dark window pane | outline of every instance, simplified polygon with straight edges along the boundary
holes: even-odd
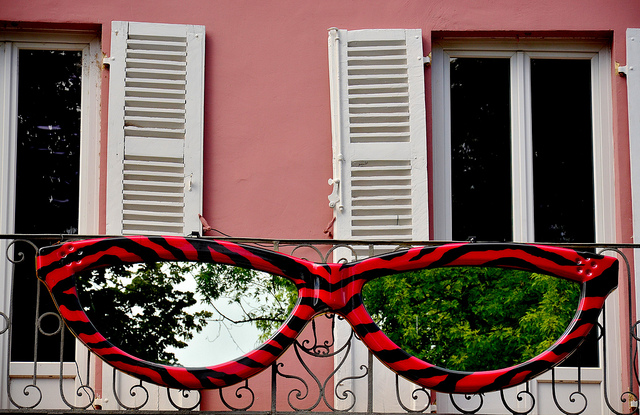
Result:
[[[535,221],[535,240],[539,242],[591,242],[595,241],[594,208],[592,124],[591,105],[591,73],[589,60],[564,60],[532,59],[531,65],[532,114]]]
[[[80,127],[81,69],[81,51],[47,51],[21,50],[19,57],[18,137],[16,203],[16,233],[77,233],[78,219]]]
[[[80,115],[82,59],[81,51],[21,50],[19,54],[18,93],[18,128],[16,182],[15,230],[18,233],[77,233],[78,219],[79,183]],[[34,271],[33,253],[27,245],[15,248],[25,248],[24,253],[31,256],[15,267],[14,278],[14,310],[12,360],[25,361],[33,359],[34,332],[37,281]],[[50,336],[38,334],[38,361],[54,361],[59,359],[60,349],[60,335]],[[42,286],[39,315],[56,309]],[[75,342],[70,334],[66,333],[64,360],[73,360]],[[43,321],[43,329],[50,333],[56,331],[57,323],[55,317],[46,317]],[[42,241],[43,246],[56,241]]]
[[[531,59],[532,118],[533,146],[535,240],[539,242],[595,242],[594,178],[591,97],[591,64],[589,60],[567,60]],[[599,363],[597,333],[595,329],[579,350],[565,362],[563,366],[597,367]]]
[[[512,241],[511,139],[510,134],[510,59],[492,59],[458,58],[452,60],[450,65],[451,93],[452,210],[453,240],[465,240],[472,236],[484,241]]]

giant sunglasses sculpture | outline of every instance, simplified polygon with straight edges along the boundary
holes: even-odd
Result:
[[[295,340],[309,321],[322,313],[335,313],[343,316],[374,355],[394,372],[424,387],[447,393],[475,393],[492,391],[516,385],[533,378],[561,363],[581,344],[596,322],[607,295],[617,287],[618,261],[614,258],[562,248],[536,245],[504,244],[454,244],[432,247],[417,247],[351,263],[319,264],[260,248],[213,240],[177,237],[146,237],[136,236],[75,241],[40,249],[37,260],[38,276],[48,288],[61,315],[72,333],[94,353],[114,367],[137,378],[163,386],[182,389],[207,389],[224,387],[244,380],[268,368]],[[290,316],[274,335],[258,348],[233,361],[209,367],[183,367],[162,365],[142,360],[117,348],[100,334],[83,311],[76,290],[76,274],[83,271],[117,265],[160,261],[193,261],[226,264],[262,271],[287,278],[298,288],[298,300]],[[444,369],[409,355],[392,342],[375,324],[363,305],[362,288],[366,282],[382,276],[420,269],[453,266],[478,266],[519,269],[572,280],[581,283],[581,296],[576,314],[563,335],[547,350],[529,361],[510,367],[491,371],[465,372]]]

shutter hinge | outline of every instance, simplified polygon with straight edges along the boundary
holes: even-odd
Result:
[[[114,57],[104,56],[102,62],[104,66],[110,66],[115,60],[115,58]]]
[[[329,208],[338,208],[341,212],[343,209],[343,205],[339,204],[340,200],[339,187],[340,189],[340,179],[329,179],[328,184],[333,186],[332,193],[328,196],[329,204]]]
[[[620,65],[620,63],[619,62],[615,62],[615,71],[617,75],[621,76],[625,76],[627,75],[629,70],[633,70],[634,68],[631,66],[626,65],[624,66]]]
[[[423,57],[422,56],[422,61],[425,66],[430,66],[431,64],[431,54],[430,52],[427,56]]]

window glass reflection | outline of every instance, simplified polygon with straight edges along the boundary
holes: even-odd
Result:
[[[466,240],[472,236],[483,241],[512,241],[512,236],[510,99],[509,84],[510,65],[508,59],[474,58],[457,58],[450,61],[451,93],[451,168],[453,240]]]
[[[18,55],[18,89],[15,232],[21,234],[75,234],[78,227],[79,189],[81,77],[82,73],[82,51],[32,50],[21,49]],[[20,300],[14,302],[13,343],[11,359],[15,361],[31,361],[34,357],[35,334],[38,341],[37,356],[39,361],[58,361],[60,357],[60,337],[34,333],[33,326],[35,320],[37,279],[34,274],[32,249],[26,248],[24,252],[28,257],[14,268],[14,291]],[[40,295],[39,314],[55,311],[55,307],[48,295]],[[70,334],[66,333],[64,361],[74,360],[75,341],[71,341]],[[55,333],[59,324],[55,316],[41,320],[44,333]],[[56,241],[38,241],[41,246],[50,245]]]
[[[535,240],[539,242],[595,242],[595,222],[593,172],[593,149],[591,103],[591,62],[587,60],[569,60],[531,59],[532,118],[535,220]]]

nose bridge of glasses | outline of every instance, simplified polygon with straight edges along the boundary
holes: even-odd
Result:
[[[311,272],[306,279],[306,283],[301,293],[302,296],[311,298],[311,302],[318,312],[330,310],[329,311],[341,312],[349,303],[355,295],[359,293],[362,287],[362,282],[358,279],[354,279],[350,270],[341,269],[343,264],[315,264],[310,270]]]

